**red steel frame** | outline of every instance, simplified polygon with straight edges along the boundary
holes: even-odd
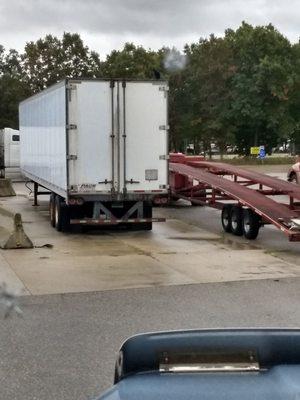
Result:
[[[289,237],[289,241],[300,241],[300,227],[292,221],[300,218],[300,186],[295,184],[252,171],[226,164],[206,161],[203,157],[189,157],[182,154],[171,154],[169,167],[170,173],[170,189],[172,197],[188,200],[195,204],[199,204],[221,209],[228,202],[252,209],[256,213],[261,216],[262,224],[273,224]],[[285,203],[274,200],[273,196],[280,196],[288,196],[289,202]]]

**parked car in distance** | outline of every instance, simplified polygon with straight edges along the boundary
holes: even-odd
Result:
[[[149,333],[135,336],[128,339],[121,347],[116,365],[114,383],[113,387],[101,396],[98,400],[201,400],[241,400],[286,400],[299,398],[300,392],[300,329],[216,329]]]
[[[300,161],[297,161],[289,170],[287,176],[287,178],[289,182],[300,183]]]

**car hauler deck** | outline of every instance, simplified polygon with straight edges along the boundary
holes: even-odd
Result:
[[[152,229],[152,221],[161,221],[162,219],[152,218],[152,200],[154,196],[167,194],[168,173],[167,104],[168,87],[166,82],[160,80],[150,81],[83,79],[66,79],[20,103],[19,109],[21,140],[21,172],[34,183],[36,200],[39,185],[50,191],[50,223],[60,231],[68,230],[70,224],[103,225],[126,223],[140,223],[146,229]]]
[[[171,154],[169,167],[170,171],[170,187],[172,197],[188,200],[193,204],[205,205],[222,210],[221,219],[224,230],[238,236],[244,235],[248,239],[255,239],[259,232],[260,227],[266,224],[272,224],[278,228],[287,235],[290,241],[300,241],[300,189],[299,185],[242,168],[223,163],[205,161],[202,157],[187,157],[181,154]],[[276,196],[284,196],[288,198],[288,202],[280,202],[275,200]]]

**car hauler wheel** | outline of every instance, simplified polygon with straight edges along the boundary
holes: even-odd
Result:
[[[221,214],[221,220],[224,231],[230,233],[231,231],[231,211],[232,205],[228,204],[227,204],[223,206]]]
[[[52,192],[50,196],[49,205],[49,207],[50,223],[52,227],[55,227],[55,197],[56,197],[55,193]]]
[[[243,234],[243,210],[241,207],[237,206],[232,206],[230,220],[231,218],[231,231],[234,235],[238,236],[242,236]]]
[[[58,231],[65,232],[69,231],[70,227],[70,218],[69,207],[64,203],[62,198],[61,197],[57,195],[55,198],[55,226],[57,230]]]
[[[249,209],[244,209],[243,212],[243,231],[244,235],[247,239],[252,240],[256,239],[258,235],[260,227],[260,218],[253,210]]]

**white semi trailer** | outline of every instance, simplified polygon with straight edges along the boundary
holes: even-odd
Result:
[[[152,197],[168,195],[168,140],[167,101],[168,87],[167,82],[159,80],[151,81],[88,79],[66,79],[20,103],[19,107],[21,162],[21,172],[34,183],[35,201],[40,186],[50,191],[50,223],[60,231],[67,231],[71,224],[97,225],[122,224],[138,224],[148,230],[152,228],[152,222],[162,220],[152,218]]]
[[[0,177],[5,177],[5,169],[18,168],[20,167],[20,148],[19,144],[20,142],[19,131],[11,128],[4,128],[0,130]]]

